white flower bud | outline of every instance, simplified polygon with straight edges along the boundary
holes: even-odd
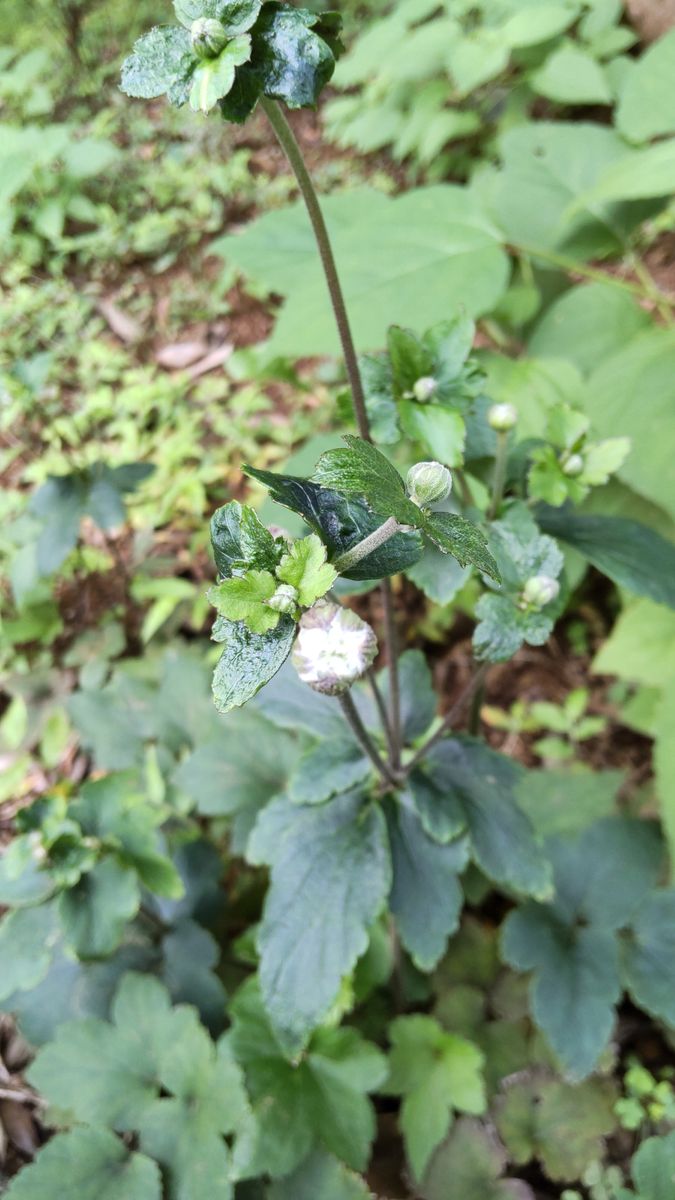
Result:
[[[351,610],[321,599],[301,617],[292,657],[293,664],[301,680],[318,692],[335,695],[344,691],[360,678],[372,663],[377,653],[377,640],[373,629]]]
[[[434,461],[417,463],[409,471],[407,475],[406,484],[409,497],[418,507],[424,507],[445,500],[450,493],[452,485],[452,477],[450,471],[440,463]]]
[[[190,33],[191,45],[196,55],[202,59],[209,59],[214,58],[223,50],[228,40],[225,28],[219,20],[208,18],[200,18],[192,22]]]
[[[277,588],[275,592],[267,602],[268,606],[274,610],[281,613],[293,615],[297,609],[298,601],[298,592],[296,588],[291,585],[282,583]]]
[[[540,609],[557,598],[560,591],[560,585],[556,580],[549,576],[541,574],[530,577],[525,583],[522,594],[523,606]]]
[[[488,412],[487,417],[488,423],[494,431],[502,433],[510,431],[516,424],[517,420],[517,410],[511,403],[498,403],[491,406]]]
[[[438,386],[437,380],[431,376],[424,376],[417,379],[412,389],[415,400],[421,403],[427,403],[434,395]]]
[[[561,466],[564,474],[571,477],[575,477],[581,474],[584,468],[584,460],[581,454],[573,453],[566,457],[561,459]]]

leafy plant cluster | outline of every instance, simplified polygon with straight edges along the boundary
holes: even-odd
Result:
[[[672,1039],[674,898],[666,858],[675,843],[666,737],[673,656],[663,651],[675,607],[672,499],[653,459],[666,453],[672,422],[657,449],[631,389],[638,374],[654,405],[665,405],[672,337],[610,281],[574,285],[551,301],[541,264],[569,251],[581,272],[598,249],[636,235],[646,211],[621,200],[570,200],[560,127],[530,125],[526,150],[487,182],[511,195],[513,226],[539,216],[528,250],[482,206],[480,187],[435,186],[397,197],[354,191],[325,205],[358,321],[357,360],[334,277],[327,273],[345,355],[356,432],[313,440],[286,470],[244,429],[245,475],[268,495],[262,508],[231,498],[210,521],[216,582],[156,574],[143,563],[143,542],[123,565],[149,643],[182,611],[196,633],[213,605],[212,650],[174,642],[128,658],[128,616],[122,603],[53,657],[45,649],[62,631],[52,582],[100,568],[132,501],[159,526],[181,508],[196,556],[206,537],[195,528],[223,471],[223,449],[196,466],[194,403],[182,407],[184,380],[161,384],[148,369],[128,372],[114,419],[109,412],[119,366],[98,348],[84,364],[92,391],[81,410],[55,418],[33,496],[9,537],[15,611],[10,610],[11,701],[0,719],[0,735],[13,760],[5,796],[18,789],[36,759],[48,778],[14,814],[13,840],[0,859],[0,1000],[37,1052],[26,1079],[44,1101],[53,1136],[7,1187],[8,1200],[104,1195],[112,1200],[366,1200],[379,1185],[369,1166],[381,1111],[394,1112],[405,1158],[402,1187],[426,1200],[530,1200],[539,1172],[571,1198],[662,1200],[674,1176],[672,1100],[662,1083],[627,1072],[622,1095],[616,1081],[624,998]],[[178,23],[143,35],[122,71],[125,89],[239,120],[260,103],[295,168],[326,263],[332,250],[277,99],[297,108],[315,103],[334,66],[339,23],[308,11],[244,0],[177,0]],[[624,775],[577,762],[582,745],[604,729],[584,688],[498,716],[480,701],[485,675],[526,647],[542,646],[575,605],[590,566],[615,585],[628,604],[594,664],[626,681],[614,695],[621,721],[662,737],[656,754],[661,822],[652,795],[617,802]],[[287,295],[267,355],[330,351],[321,281],[307,255],[308,233],[297,208],[262,216],[225,250],[229,261]],[[395,648],[392,595],[413,587],[447,615],[471,614],[474,669],[465,693],[447,710],[423,650]],[[545,308],[521,358],[476,348],[478,329],[503,339],[527,290]],[[538,754],[557,768],[528,769],[478,736],[480,712],[509,735],[548,729]],[[38,412],[52,363],[26,360],[8,370],[9,413]],[[63,446],[95,438],[102,412],[119,442],[115,464],[89,453],[63,471]],[[605,1142],[625,1128],[648,1134],[630,1166],[605,1168]],[[209,433],[232,444],[232,409],[215,416],[216,388],[203,394]],[[570,4],[555,35],[587,37],[592,14]],[[553,203],[533,210],[532,196],[556,174]],[[569,125],[597,148],[608,129]],[[552,72],[556,54],[583,53],[562,41],[537,69]],[[653,621],[651,654],[638,644],[645,615]],[[601,27],[620,34],[611,4]],[[463,311],[448,313],[447,295],[464,298]],[[470,704],[470,733],[457,731]],[[507,244],[519,261],[512,279]]]

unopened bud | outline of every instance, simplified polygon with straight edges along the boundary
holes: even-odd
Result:
[[[516,425],[517,419],[517,410],[511,403],[498,403],[491,406],[487,415],[488,424],[497,432],[508,432]]]
[[[429,376],[424,376],[417,379],[412,389],[415,400],[421,403],[426,403],[432,398],[436,391],[438,386],[437,380],[433,377]]]
[[[377,640],[373,629],[351,610],[321,599],[301,617],[292,657],[293,664],[301,680],[318,692],[335,695],[344,691],[363,675],[375,658],[377,651]]]
[[[275,592],[267,602],[268,606],[274,610],[284,614],[288,614],[293,615],[297,609],[298,601],[298,592],[296,588],[288,584],[280,584]]]
[[[584,468],[584,459],[579,453],[573,453],[566,458],[561,460],[561,466],[564,474],[571,477],[575,477],[581,474]]]
[[[431,504],[443,501],[450,493],[452,485],[452,477],[449,469],[436,461],[416,463],[408,472],[406,482],[409,498],[420,507],[425,507]]]
[[[559,594],[560,586],[556,580],[549,576],[543,574],[530,577],[525,583],[522,594],[522,599],[524,606],[540,609],[556,599]]]
[[[207,59],[215,58],[224,48],[228,40],[227,34],[223,25],[219,20],[210,18],[199,18],[192,23],[190,34],[192,47],[198,58]]]

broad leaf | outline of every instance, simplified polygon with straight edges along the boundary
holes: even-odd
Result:
[[[641,1145],[636,1154],[631,1165],[631,1172],[639,1193],[639,1200],[669,1200],[675,1178],[675,1132],[665,1136],[650,1138]]]
[[[588,373],[611,355],[621,350],[638,334],[650,326],[649,316],[631,295],[610,284],[592,282],[575,286],[566,291],[549,306],[535,328],[529,342],[528,351],[537,357],[564,358],[572,362],[584,373]]]
[[[19,909],[5,914],[0,921],[0,960],[2,964],[2,973],[0,977],[0,1000],[4,1000],[17,990],[31,989],[41,982],[48,970],[57,936],[57,923],[53,903],[32,908]]]
[[[551,53],[544,63],[532,76],[531,85],[536,92],[557,103],[570,104],[612,104],[613,96],[605,72],[592,55],[573,43],[567,42]]]
[[[223,25],[229,37],[234,37],[249,30],[256,20],[262,7],[262,0],[174,0],[174,7],[177,18],[188,30],[194,21],[202,17],[219,20]]]
[[[446,949],[448,938],[458,927],[463,898],[459,877],[468,862],[469,844],[467,838],[459,838],[443,846],[427,835],[417,814],[403,803],[393,803],[387,812],[393,872],[393,880],[389,903],[403,944],[419,969],[428,971],[435,967]]]
[[[424,764],[425,772],[430,776],[435,788],[454,809],[462,812],[472,847],[472,854],[479,867],[492,879],[526,895],[547,896],[550,892],[550,870],[527,817],[516,805],[516,789],[522,777],[522,768],[476,739],[463,737],[444,740],[431,750]]]
[[[280,1041],[290,1054],[297,1053],[306,1043],[312,1030],[327,1016],[343,980],[368,945],[367,931],[384,906],[392,877],[384,818],[379,808],[369,803],[361,791],[351,791],[321,806],[299,807],[282,799],[274,802],[261,814],[249,843],[248,855],[251,862],[271,864],[271,881],[258,940],[261,955],[260,976],[263,999]]]
[[[320,1030],[312,1039],[306,1053],[297,1062],[290,1062],[276,1037],[262,1003],[256,980],[249,980],[239,991],[230,1006],[233,1022],[230,1039],[234,1053],[244,1069],[258,1129],[246,1173],[285,1176],[297,1169],[316,1145],[323,1147],[357,1170],[365,1168],[375,1130],[374,1112],[366,1094],[380,1085],[386,1074],[386,1063],[381,1053],[352,1029]]]
[[[445,606],[451,602],[466,582],[470,573],[468,569],[462,569],[453,557],[439,550],[431,543],[427,543],[420,560],[406,570],[407,577],[434,603]]]
[[[299,760],[297,767],[289,782],[289,796],[295,803],[309,805],[322,803],[333,796],[346,791],[363,782],[372,771],[371,763],[355,740],[330,739],[318,743]]]
[[[464,567],[470,564],[499,583],[501,578],[498,566],[488,547],[488,540],[481,530],[463,517],[448,512],[434,512],[429,517],[423,528],[428,537],[444,552],[450,554]]]
[[[478,1048],[462,1038],[447,1032],[430,1016],[418,1015],[397,1018],[389,1028],[393,1047],[390,1059],[390,1072],[385,1089],[389,1093],[403,1096],[400,1121],[409,1162],[416,1178],[422,1178],[433,1152],[446,1136],[455,1111],[478,1115],[486,1109],[486,1101],[482,1074],[483,1056]]]
[[[672,81],[675,70],[675,32],[671,29],[645,50],[626,77],[626,81],[621,90],[616,116],[617,127],[625,137],[634,142],[646,142],[659,135],[675,132],[675,99],[673,95]]]
[[[543,645],[548,641],[554,625],[554,614],[557,615],[557,606],[554,601],[539,611],[522,611],[511,597],[487,593],[480,597],[475,610],[479,623],[475,630],[473,640],[474,651],[477,659],[498,662],[506,661],[516,653],[524,643],[536,646]]]
[[[366,1182],[330,1155],[320,1151],[314,1151],[292,1174],[272,1185],[269,1191],[269,1200],[315,1200],[319,1197],[323,1200],[372,1200],[372,1194]]]
[[[620,518],[579,514],[567,509],[557,510],[542,506],[537,515],[541,527],[580,552],[594,566],[619,585],[635,593],[675,608],[675,546],[657,533],[640,523]]]
[[[213,692],[216,708],[221,712],[225,713],[246,703],[276,674],[289,655],[295,635],[295,623],[288,616],[282,616],[275,628],[263,634],[252,633],[242,622],[221,621],[214,631],[215,640],[223,643],[224,649],[213,676]]]
[[[622,946],[622,968],[626,987],[637,1006],[669,1025],[675,1024],[675,975],[673,967],[675,943],[675,889],[653,892],[638,910],[629,934]]]
[[[322,90],[333,74],[336,54],[339,50],[339,17],[330,11],[319,15],[304,9],[291,9],[274,1],[265,4],[253,30],[253,50],[251,62],[238,75],[241,91],[232,108],[226,103],[223,109],[225,117],[239,121],[245,119],[260,93],[284,102],[289,108],[314,107]]]
[[[350,435],[344,435],[348,447],[325,451],[315,468],[314,481],[321,486],[351,497],[363,498],[371,509],[385,520],[393,516],[399,523],[417,526],[421,521],[420,509],[406,497],[404,482],[398,472],[384,455],[372,444]]]
[[[614,1108],[618,1094],[612,1082],[604,1079],[592,1079],[576,1086],[558,1080],[535,1079],[509,1084],[498,1104],[497,1128],[515,1165],[524,1165],[538,1157],[550,1179],[573,1182],[579,1179],[590,1164],[598,1160],[603,1150],[603,1139],[614,1131],[616,1120]]]
[[[481,1122],[463,1117],[453,1125],[449,1136],[433,1157],[420,1190],[422,1200],[534,1200],[534,1194],[527,1185],[518,1180],[502,1178],[506,1166],[506,1155],[501,1144]]]
[[[61,1200],[65,1196],[77,1196],[78,1200],[162,1200],[162,1182],[157,1164],[142,1154],[130,1151],[124,1143],[107,1130],[92,1128],[77,1128],[65,1133],[57,1134],[39,1153],[34,1162],[23,1169],[11,1184],[7,1193],[8,1200]]]
[[[236,501],[231,501],[213,514],[210,524],[211,539],[216,566],[220,575],[226,578],[230,577],[235,569],[254,568],[260,570],[275,571],[280,555],[280,550],[274,538],[260,521],[253,509],[241,505]]]
[[[368,508],[364,501],[354,498],[349,498],[304,479],[281,475],[246,467],[246,473],[268,487],[272,499],[302,516],[309,526],[317,531],[328,548],[330,557],[337,558],[366,537],[382,524],[382,520]],[[347,578],[362,580],[375,579],[404,570],[419,559],[422,551],[422,542],[419,534],[414,532],[397,534],[353,567],[343,573]]]
[[[58,902],[59,915],[67,942],[81,959],[98,958],[111,954],[120,943],[127,923],[136,915],[140,904],[140,891],[137,873],[111,858],[105,858],[80,879],[76,886],[62,893]]]
[[[174,104],[184,104],[188,97],[190,76],[197,61],[191,47],[190,36],[186,30],[171,26],[155,27],[137,41],[133,53],[122,64],[121,88],[129,96],[150,99],[166,94]]]

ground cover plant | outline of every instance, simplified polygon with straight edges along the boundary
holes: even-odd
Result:
[[[675,840],[672,745],[675,561],[672,487],[673,303],[667,271],[673,155],[668,104],[672,34],[643,50],[619,5],[491,3],[386,15],[349,54],[386,57],[395,31],[435,44],[445,21],[456,64],[484,64],[462,101],[483,132],[468,182],[446,181],[443,157],[422,186],[401,191],[395,168],[328,166],[303,122],[330,85],[342,48],[340,15],[263,0],[182,0],[153,10],[121,69],[122,95],[59,115],[22,43],[9,49],[11,136],[36,150],[7,186],[18,203],[7,228],[2,466],[5,486],[0,898],[0,1190],[11,1200],[106,1196],[116,1200],[467,1200],[660,1200],[674,1193],[675,896],[670,866]],[[513,69],[515,117],[496,156],[475,89]],[[587,113],[536,112],[516,99],[523,86],[563,105],[603,104],[598,81],[622,78],[616,131]],[[65,5],[65,76],[82,56],[97,8]],[[115,164],[135,157],[143,201]],[[455,92],[440,105],[445,119],[457,118]],[[331,194],[320,200],[307,156]]]

